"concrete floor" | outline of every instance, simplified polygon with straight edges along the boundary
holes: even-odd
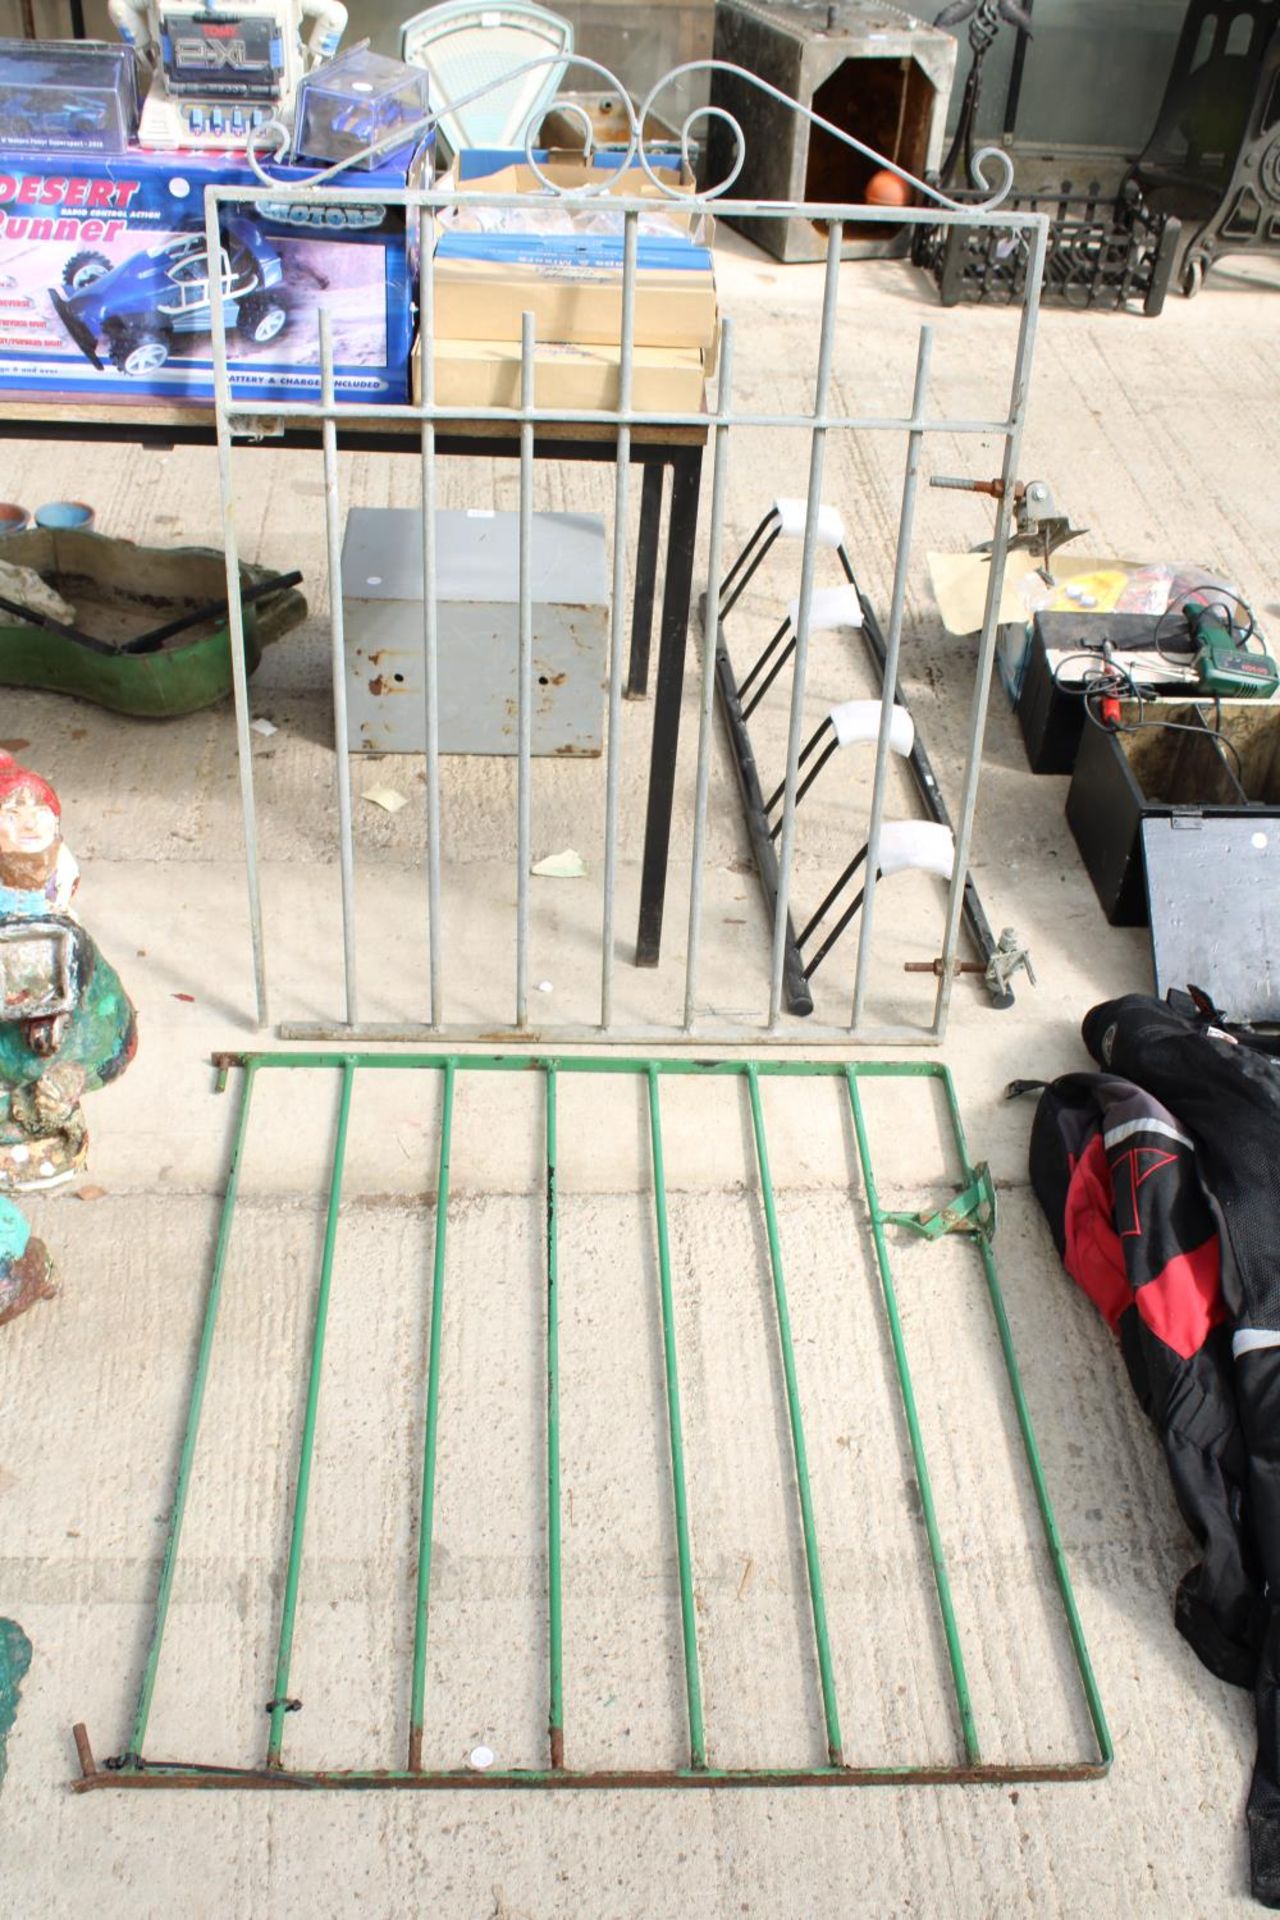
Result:
[[[1062,819],[1065,781],[1029,777],[1012,717],[994,695],[974,864],[994,926],[1019,926],[1041,981],[1003,1015],[963,984],[946,1046],[974,1156],[989,1158],[1002,1193],[999,1258],[1028,1395],[1118,1758],[1106,1782],[1048,1787],[530,1795],[71,1795],[73,1721],[86,1721],[100,1758],[124,1747],[143,1656],[229,1139],[231,1101],[213,1094],[209,1050],[254,1043],[230,712],[142,726],[49,695],[2,694],[0,736],[56,782],[83,873],[82,914],[139,1002],[142,1048],[129,1077],[91,1105],[93,1200],[66,1194],[31,1207],[65,1271],[63,1296],[0,1334],[0,1606],[35,1643],[0,1794],[0,1906],[17,1920],[76,1914],[586,1916],[885,1914],[1220,1914],[1248,1909],[1242,1806],[1253,1749],[1250,1704],[1203,1672],[1172,1628],[1171,1592],[1192,1551],[1109,1336],[1062,1275],[1024,1177],[1029,1107],[1002,1104],[1004,1082],[1084,1065],[1077,1022],[1096,998],[1150,983],[1145,936],[1107,928]],[[406,1721],[438,1087],[396,1074],[358,1084],[302,1592],[287,1755],[299,1765],[397,1765]],[[561,1095],[568,1757],[573,1765],[678,1763],[684,1723],[644,1116],[631,1083],[575,1081]],[[451,1767],[482,1741],[506,1764],[538,1763],[544,1724],[540,1122],[530,1086],[464,1080],[454,1156],[426,1757]],[[700,1643],[713,1758],[728,1765],[820,1759],[817,1688],[749,1131],[732,1087],[664,1094]],[[263,1746],[334,1100],[331,1087],[296,1075],[261,1086],[150,1750],[253,1765]],[[847,1754],[860,1762],[950,1761],[958,1750],[921,1524],[840,1112],[826,1088],[800,1082],[766,1094]],[[1097,549],[1213,563],[1277,622],[1275,290],[1261,274],[1228,277],[1158,319],[1050,312],[1043,322],[1023,472],[1046,477]],[[971,1252],[903,1247],[902,1307],[986,1758],[1074,1758],[1089,1751]],[[267,656],[253,698],[280,731],[256,741],[276,1018],[340,1011],[325,632],[318,618]],[[848,411],[905,403],[920,320],[937,322],[936,393],[976,415],[1005,382],[1015,316],[938,313],[905,266],[844,267],[837,386]],[[510,1010],[513,780],[506,764],[445,762],[449,1013],[498,1020]],[[105,532],[201,542],[219,534],[213,456],[7,445],[3,493],[28,504],[70,493],[95,502]],[[550,979],[553,1017],[588,1016],[597,972],[600,763],[538,767],[535,851],[578,846],[594,879],[536,883],[534,979]],[[364,992],[372,1017],[421,1007],[421,807],[388,817],[358,799]],[[819,273],[778,268],[729,235],[719,249],[723,301],[738,316],[741,395],[759,405],[795,400],[812,353]],[[981,503],[924,495],[904,679],[943,780],[954,794],[973,648],[940,632],[922,555],[986,536]],[[722,746],[713,782],[706,994],[722,1005],[759,1006],[764,935]],[[679,1008],[689,807],[679,807],[664,967],[643,982],[629,975],[649,705],[627,707],[619,995],[640,1014]],[[247,557],[322,573],[318,462],[246,453],[238,464]],[[887,446],[833,437],[825,494],[842,508],[872,597],[887,604],[899,468]],[[918,1207],[948,1168],[936,1109],[917,1089],[870,1103],[884,1191]],[[900,965],[938,950],[938,898],[901,882],[876,970],[881,1011],[922,1015],[928,987]],[[866,786],[859,767],[836,774],[807,818],[796,884],[809,899],[841,861]],[[729,507],[737,544],[775,491],[803,493],[806,446],[736,458]],[[412,505],[414,463],[354,458],[344,466],[350,500]],[[515,506],[512,466],[447,465],[442,505]],[[609,510],[604,468],[545,474],[538,505]],[[835,643],[815,655],[813,703],[868,689]],[[931,447],[932,471],[995,472],[994,448]],[[356,778],[415,792],[416,763],[386,760]],[[691,788],[697,688],[689,675],[679,789]],[[782,708],[761,715],[761,757],[773,766],[784,734]],[[847,1005],[849,961],[829,985],[831,1015]]]

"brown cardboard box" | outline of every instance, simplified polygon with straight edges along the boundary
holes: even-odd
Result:
[[[440,339],[435,346],[435,402],[441,406],[518,407],[520,402],[521,352],[519,343],[501,340],[459,341]],[[616,345],[548,342],[538,344],[535,359],[535,402],[553,408],[613,409],[618,405],[620,352]],[[702,411],[705,402],[706,360],[700,349],[687,347],[635,347],[633,355],[633,405],[637,411],[690,413]],[[416,400],[421,398],[420,343],[413,351],[413,390]]]
[[[512,166],[457,186],[464,199],[448,234],[470,233],[465,201],[467,192],[530,195],[531,224],[520,260],[459,259],[438,248],[434,266],[435,333],[439,339],[520,340],[523,312],[532,311],[539,339],[590,344],[617,343],[621,338],[622,268],[574,258],[571,236],[539,232],[533,221],[538,197],[548,211],[556,207],[530,166]],[[634,338],[637,346],[711,348],[716,336],[717,308],[714,274],[710,267],[663,267],[637,268],[634,310]],[[609,192],[650,199],[671,223],[671,240],[709,249],[714,224],[701,209],[682,210],[634,168],[627,171],[591,169],[580,156],[560,156],[542,164],[547,178],[566,187],[608,183]],[[694,182],[685,170],[681,187],[690,191]],[[502,235],[505,246],[522,236]]]
[[[435,317],[437,338],[446,339],[502,338],[519,342],[524,311],[533,312],[538,339],[603,345],[620,342],[622,305],[621,273],[608,267],[523,265],[437,258],[435,270]],[[717,309],[714,275],[694,269],[668,271],[636,270],[634,338],[638,346],[710,348],[715,336]]]

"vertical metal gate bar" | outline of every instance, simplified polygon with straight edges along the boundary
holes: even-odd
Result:
[[[280,1768],[303,1548],[329,1306],[355,1064],[349,1059],[344,1064],[332,1166],[321,1269],[315,1311],[307,1395],[295,1493],[273,1694],[269,1707],[271,1719],[266,1764],[273,1768]]]
[[[436,546],[436,428],[430,413],[435,397],[434,348],[434,278],[435,212],[422,208],[419,227],[420,379],[424,415],[421,428],[421,495],[423,566],[423,604],[427,873],[428,883],[428,959],[431,1026],[443,1025],[443,983],[441,953],[441,877],[439,745],[437,563]]]
[[[873,948],[873,929],[882,820],[890,756],[890,736],[898,677],[898,667],[907,582],[913,538],[915,509],[924,436],[921,426],[925,413],[933,336],[932,326],[925,324],[920,329],[911,416],[903,483],[896,559],[884,663],[881,672],[881,712],[875,760],[870,817],[867,834],[864,895],[858,927],[855,983],[851,1027],[856,1031],[862,1023]]]
[[[141,1759],[170,1604],[222,1292],[246,1140],[254,1080],[254,1064],[246,1061],[227,1179],[217,1233],[211,1276],[200,1333],[193,1379],[152,1622],[151,1634],[139,1688],[126,1765],[137,1765]]]
[[[855,1068],[846,1064],[844,1074],[849,1095],[880,1280],[913,1458],[968,1765],[978,1765],[981,1755],[962,1648],[955,1613],[907,1355]]]
[[[660,1113],[659,1073],[656,1063],[648,1062],[647,1073],[667,1408],[680,1591],[683,1647],[691,1761],[693,1768],[706,1769],[707,1755],[697,1645],[696,1610],[694,1595],[673,1297],[671,1279],[667,1202]]]
[[[440,1137],[438,1153],[427,1390],[419,1523],[408,1765],[411,1771],[421,1770],[425,1703],[426,1664],[438,1434],[440,1371],[452,1129],[455,1087],[456,1061],[450,1057],[444,1065]]]
[[[564,1766],[563,1650],[562,1613],[562,1537],[561,1514],[558,1258],[557,1085],[555,1065],[548,1064],[544,1070],[546,1145],[547,1314],[547,1504],[549,1651],[549,1739],[551,1767],[558,1770]]]
[[[986,602],[976,664],[967,757],[956,836],[955,864],[949,894],[940,976],[935,1003],[934,1034],[940,1041],[945,1034],[964,899],[990,689],[1014,501],[1014,493],[1029,386],[1048,233],[1048,215],[1040,215],[1032,232],[1023,307],[1020,321],[1002,470],[1003,488],[997,507]]]
[[[535,350],[535,316],[527,311],[522,316],[520,462],[519,495],[518,754],[517,785],[517,938],[516,1027],[527,1027],[529,956],[529,896],[531,859],[532,604],[531,597],[531,560],[532,554],[534,425],[530,416],[534,403]]]
[[[231,668],[257,1022],[259,1028],[269,1024],[269,1005],[250,722],[251,712],[246,660],[244,615],[241,597],[240,561],[233,492],[233,446],[230,422],[231,390],[228,366],[226,317],[223,304],[211,302],[211,338],[214,373],[214,399],[228,612],[228,640]],[[207,260],[219,259],[221,240],[216,189],[206,188],[204,212]]]
[[[341,561],[342,531],[336,421],[326,417],[322,427],[322,437],[328,577],[330,605],[330,633],[335,765],[338,810],[346,1020],[353,1027],[358,1020],[356,953],[356,916],[352,810],[348,731],[343,589]],[[321,393],[325,406],[334,405],[334,378],[331,313],[323,304],[318,313]]]
[[[719,624],[720,574],[728,464],[728,418],[732,397],[733,323],[727,316],[722,324],[715,417],[710,426],[713,461],[712,507],[709,540],[708,579],[702,637],[701,698],[691,859],[690,905],[686,957],[686,975],[683,1025],[686,1033],[692,1030],[695,1017],[706,856],[706,824],[714,726],[714,712]]]
[[[631,439],[630,425],[618,426],[616,448],[606,775],[606,807],[602,918],[601,1027],[607,1032],[613,1020],[614,918],[617,870],[617,844],[622,742],[623,665],[625,644],[625,590]],[[624,224],[621,345],[618,406],[621,413],[629,413],[632,395],[635,281],[638,252],[638,213],[628,211]],[[637,567],[643,566],[646,547],[645,513],[648,509],[650,490],[646,479],[642,497],[642,520],[638,538]],[[653,588],[649,584],[648,619],[651,624]],[[633,622],[641,618],[639,605],[633,610]]]
[[[1074,1594],[1016,1356],[1016,1352],[994,1257],[988,1240],[983,1236],[978,1242],[987,1287],[1046,1544],[1067,1623],[1074,1656],[1103,1765],[1108,1767],[1115,1755]],[[955,1090],[950,1074],[941,1077],[966,1184],[976,1177],[971,1165]]]
[[[797,1486],[801,1512],[805,1557],[824,1711],[828,1757],[832,1766],[843,1767],[844,1759],[830,1641],[792,1333],[758,1076],[754,1063],[749,1063],[746,1072],[765,1219]]]
[[[809,476],[797,614],[777,897],[775,905],[768,1027],[775,1031],[781,1015],[788,934],[788,913],[795,837],[795,795],[799,754],[802,743],[811,603],[816,567],[818,517],[822,499],[826,428],[819,424],[827,412],[836,317],[843,228],[839,220],[829,224],[819,351],[814,393]]]

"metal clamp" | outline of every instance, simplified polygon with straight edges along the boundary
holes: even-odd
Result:
[[[986,968],[985,979],[994,994],[1002,994],[1008,991],[1011,978],[1021,970],[1025,970],[1031,987],[1035,987],[1037,982],[1029,951],[1022,942],[1016,928],[1006,927],[1002,932]]]

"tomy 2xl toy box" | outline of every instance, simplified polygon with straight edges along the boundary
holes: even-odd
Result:
[[[341,208],[310,208],[284,201],[223,205],[221,257],[211,265],[204,232],[205,186],[259,186],[247,167],[198,155],[133,151],[119,156],[0,153],[0,391],[93,401],[206,400],[212,397],[212,302],[224,303],[234,394],[238,399],[288,401],[319,396],[319,310],[331,313],[337,399],[390,404],[406,400],[411,332],[411,265],[403,210],[376,204],[377,189],[403,187],[420,162],[408,148],[362,180]],[[299,184],[314,170],[280,165],[269,170],[282,185]]]

